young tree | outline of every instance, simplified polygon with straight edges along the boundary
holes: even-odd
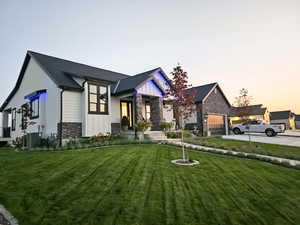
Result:
[[[187,72],[184,71],[179,64],[175,67],[171,73],[172,77],[172,84],[170,90],[168,90],[168,96],[172,100],[173,110],[175,110],[179,119],[181,120],[181,135],[182,149],[182,153],[183,161],[186,161],[185,148],[184,149],[183,138],[184,120],[187,119],[192,116],[192,114],[196,111],[195,102],[195,92],[191,89],[190,91],[186,91],[186,89],[191,87],[192,86],[188,84],[188,76]]]

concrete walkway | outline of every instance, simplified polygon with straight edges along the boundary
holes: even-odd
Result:
[[[258,134],[254,135],[250,134],[251,136],[251,141],[256,142],[272,144],[283,145],[300,147],[300,137],[295,137],[279,135],[274,137],[269,137],[264,134]],[[245,134],[241,135],[225,135],[221,137],[224,139],[228,139],[237,140],[248,141],[249,139],[249,138],[248,134]]]
[[[225,153],[230,153],[230,155],[237,155],[242,154],[246,156],[250,155],[254,155],[263,159],[277,160],[278,161],[282,163],[288,163],[293,166],[300,165],[300,161],[298,160],[294,160],[277,157],[270,156],[257,154],[251,153],[240,152],[227,150],[222,149],[214,148],[203,146],[186,143],[183,143],[185,147],[190,148],[198,149],[200,150],[204,150],[208,152],[217,153],[222,153],[227,154]],[[174,144],[172,145],[182,146],[182,143],[180,142],[181,141],[168,139],[167,143]]]

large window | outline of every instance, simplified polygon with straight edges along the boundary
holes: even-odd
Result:
[[[39,98],[34,98],[36,99],[32,99],[30,103],[30,119],[34,119],[39,117]]]
[[[146,121],[150,121],[151,119],[151,108],[150,103],[146,103],[145,106],[145,115],[146,119],[145,117]]]
[[[13,132],[16,128],[16,108],[14,108],[13,110],[12,108],[12,113],[11,117],[12,121],[11,126]]]
[[[89,98],[89,113],[94,114],[108,114],[108,87],[103,85],[89,84],[88,87],[89,95],[88,100]]]

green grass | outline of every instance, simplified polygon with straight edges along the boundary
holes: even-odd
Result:
[[[254,142],[249,143],[248,141],[232,140],[227,139],[223,139],[220,137],[198,137],[194,138],[188,138],[184,139],[185,142],[193,144],[206,146],[219,148],[236,151],[250,153],[254,153],[285,158],[292,159],[300,160],[300,147],[286,146],[283,145],[269,144]]]
[[[181,157],[181,151],[177,147],[162,145],[132,145],[124,146],[107,147],[97,150],[44,152],[26,152],[0,151],[0,203],[5,205],[19,221],[20,225],[92,225],[107,225],[114,224],[139,225],[214,224],[241,224],[245,225],[266,224],[278,225],[293,224],[300,224],[300,171],[257,161],[199,152],[189,152],[190,157],[200,161],[200,165],[190,168],[173,165],[170,160]]]

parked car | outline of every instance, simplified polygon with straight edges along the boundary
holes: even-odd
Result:
[[[285,132],[285,128],[284,125],[280,124],[276,125],[270,124],[266,124],[264,123],[260,120],[251,120],[253,121],[248,121],[244,123],[240,124],[233,125],[231,128],[234,133],[234,134],[239,135],[237,134],[242,134],[246,132],[251,133],[265,133],[268,137],[272,137],[277,135],[279,133],[283,133]]]

